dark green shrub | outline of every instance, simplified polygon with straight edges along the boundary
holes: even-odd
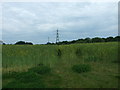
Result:
[[[118,60],[115,60],[111,62],[115,63],[120,63],[120,61]]]
[[[79,73],[91,71],[91,69],[90,65],[84,64],[80,64],[78,65],[74,65],[72,68],[73,71]]]
[[[23,72],[25,73],[21,73],[16,79],[15,77],[15,80],[9,83],[2,88],[44,88],[45,86],[44,82],[43,81],[40,77],[35,75],[36,74],[31,73],[31,75],[29,71],[29,73],[27,72]]]
[[[58,49],[57,52],[57,56],[61,57],[62,53],[60,49]]]
[[[37,73],[31,72],[22,72],[20,73],[15,73],[14,80],[13,81],[9,83],[5,86],[2,88],[44,88],[44,86],[45,86],[43,81],[40,75],[35,74]]]
[[[17,72],[13,72],[9,71],[9,73],[2,74],[2,79],[3,79],[6,78],[4,79],[9,78],[15,78],[18,73]]]
[[[21,72],[23,73],[19,73],[18,76],[17,74],[15,78],[20,82],[25,83],[31,82],[35,82],[39,80],[41,78],[35,74],[37,73],[29,72]]]
[[[22,83],[18,81],[14,81],[7,84],[7,85],[3,87],[3,90],[7,88],[17,88],[15,89],[20,88],[28,88],[26,89],[31,88],[45,88],[45,86],[43,82],[41,81],[36,82],[32,83],[34,82],[28,83]]]
[[[79,57],[82,56],[82,52],[80,48],[78,48],[75,53],[77,54],[75,55]]]
[[[34,67],[29,69],[28,71],[30,72],[34,72],[38,74],[45,74],[50,72],[51,70],[49,67],[45,66],[37,66],[39,67]]]
[[[43,66],[45,64],[41,63],[36,66]]]
[[[116,78],[120,79],[120,76],[118,75],[114,77],[116,77]]]

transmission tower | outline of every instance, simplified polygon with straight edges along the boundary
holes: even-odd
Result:
[[[59,33],[57,28],[56,39],[56,44],[59,43]]]

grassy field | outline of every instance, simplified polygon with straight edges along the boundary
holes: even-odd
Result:
[[[3,84],[3,88],[54,88],[117,88],[118,86],[118,79],[120,79],[120,76],[118,72],[118,43],[116,42],[110,42],[108,43],[89,43],[83,44],[63,45],[13,45],[3,45],[2,48],[2,60]],[[91,69],[88,71],[80,73],[76,72],[72,69],[74,65],[88,65]],[[42,70],[42,71],[39,71],[40,66],[44,66]],[[46,67],[48,68],[50,69],[46,69]],[[33,68],[36,67],[37,69]],[[43,73],[42,75],[41,72]]]

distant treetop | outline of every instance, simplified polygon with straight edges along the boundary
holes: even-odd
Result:
[[[33,43],[29,42],[21,41],[19,41],[14,44],[16,45],[33,45]]]

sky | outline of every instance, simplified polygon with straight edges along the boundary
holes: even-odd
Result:
[[[13,44],[18,41],[25,41],[32,42],[35,44],[46,44],[48,40],[48,36],[51,43],[56,41],[56,31],[58,28],[59,32],[59,37],[60,41],[65,41],[78,40],[76,39],[91,37],[89,38],[98,37],[107,37],[112,36],[114,37],[118,35],[118,3],[116,2],[92,2],[88,1],[86,2],[6,2],[1,5],[0,4],[0,9],[2,6],[2,14],[0,14],[0,20],[2,20],[2,30],[2,35],[0,34],[2,36],[2,40],[6,43],[11,43]]]

